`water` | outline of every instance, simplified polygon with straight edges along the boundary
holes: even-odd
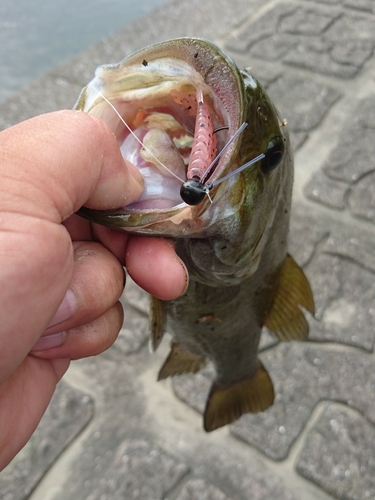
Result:
[[[27,0],[0,0],[0,102],[19,90],[26,85],[105,37],[133,22],[153,9],[167,1],[165,0]]]

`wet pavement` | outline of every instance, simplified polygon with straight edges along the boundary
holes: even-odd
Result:
[[[147,296],[130,282],[124,297],[126,322],[117,342],[109,351],[97,357],[74,362],[59,387],[34,437],[0,476],[0,499],[5,500],[121,500],[282,500],[375,499],[375,360],[374,356],[375,276],[374,234],[375,230],[375,6],[374,0],[277,1],[249,0],[177,0],[87,51],[0,105],[0,125],[1,129],[38,113],[72,107],[82,86],[90,80],[98,63],[116,62],[142,46],[176,36],[203,36],[220,44],[240,66],[251,66],[252,73],[264,84],[289,125],[295,149],[296,168],[290,243],[290,250],[311,281],[318,309],[308,342],[277,343],[265,331],[261,357],[275,384],[276,404],[263,414],[243,416],[237,423],[209,434],[203,432],[201,414],[212,374],[209,367],[197,375],[156,383],[156,374],[169,348],[166,339],[155,355],[148,354]]]

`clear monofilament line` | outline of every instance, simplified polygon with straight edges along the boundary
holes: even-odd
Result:
[[[261,152],[261,154],[251,160],[243,165],[232,172],[221,178],[216,180],[211,183],[206,183],[206,186],[209,186],[209,190],[221,183],[235,175],[241,172],[252,165],[265,158],[265,154]]]
[[[203,184],[206,178],[215,164],[217,162],[227,149],[233,142],[245,129],[248,125],[248,123],[244,122],[235,133],[224,146],[215,158],[208,167],[200,180]]]
[[[171,174],[181,182],[183,183],[185,181],[182,179],[172,171],[157,158],[149,148],[147,148],[137,136],[131,128],[126,122],[115,107],[99,90],[92,86],[93,85],[88,84],[88,86],[97,92],[99,96],[103,98],[110,106],[115,112],[130,133],[147,152],[164,168]]]

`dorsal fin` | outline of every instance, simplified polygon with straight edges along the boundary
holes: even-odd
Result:
[[[214,383],[211,388],[204,415],[204,429],[209,432],[233,422],[240,418],[242,414],[251,413],[257,413],[263,411],[273,404],[274,398],[273,384],[264,366],[259,361],[259,367],[256,373],[251,376],[236,382],[226,385]]]
[[[309,331],[309,326],[301,307],[305,309],[314,315],[315,311],[314,301],[311,289],[308,281],[303,271],[289,254],[285,258],[280,274],[278,286],[272,306],[264,325],[281,341],[287,341],[299,339],[303,340],[307,338]]]
[[[159,345],[163,337],[165,330],[166,322],[166,318],[165,307],[163,301],[151,295],[150,296],[150,312],[149,316],[150,334],[150,346],[151,352],[155,352]]]
[[[167,358],[159,372],[158,380],[160,380],[177,375],[180,375],[186,373],[196,373],[202,368],[205,363],[205,357],[194,353],[177,343],[173,342],[171,344],[171,350]]]

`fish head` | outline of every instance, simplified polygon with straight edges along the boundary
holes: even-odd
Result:
[[[178,247],[191,272],[199,279],[210,282],[209,274],[229,282],[237,281],[254,272],[259,263],[259,257],[266,244],[281,200],[290,197],[293,169],[288,136],[277,112],[261,85],[246,71],[240,71],[232,59],[213,43],[200,38],[180,38],[156,44],[136,52],[118,64],[98,67],[94,78],[81,92],[75,108],[98,116],[106,122],[116,135],[123,156],[138,167],[144,178],[144,192],[134,204],[108,211],[93,210],[82,207],[79,214],[93,221],[114,228],[138,233],[171,237],[179,240]],[[205,172],[203,186],[210,186],[200,203],[192,205],[182,201],[180,190],[187,178],[187,167],[189,156],[197,141],[195,126],[198,114],[200,94],[211,118],[217,152],[222,154],[217,162]],[[234,171],[263,152],[265,157],[250,167],[219,183],[220,179]],[[245,130],[225,146],[244,122],[248,124]]]

